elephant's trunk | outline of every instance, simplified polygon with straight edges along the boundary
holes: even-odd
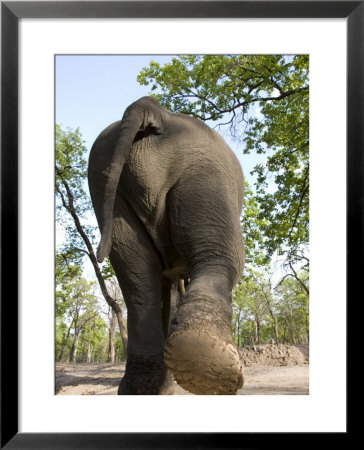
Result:
[[[107,181],[105,187],[103,202],[103,207],[101,215],[101,240],[97,250],[97,259],[99,263],[103,262],[104,258],[108,256],[111,250],[112,238],[112,223],[114,202],[117,188],[122,170],[130,151],[135,137],[140,127],[142,126],[144,118],[143,110],[140,106],[133,104],[125,112],[120,127],[120,134],[115,146],[110,166],[107,175]]]

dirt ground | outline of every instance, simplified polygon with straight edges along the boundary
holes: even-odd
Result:
[[[239,391],[239,395],[309,395],[309,359],[308,346],[286,346],[273,344],[260,346],[254,348],[242,348],[241,353],[245,365],[244,372],[244,387]],[[117,388],[125,370],[125,364],[70,364],[62,363],[56,365],[55,384],[56,395],[117,395]],[[175,395],[193,395],[186,391],[176,384]]]

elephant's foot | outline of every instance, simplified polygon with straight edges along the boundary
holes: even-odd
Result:
[[[174,381],[165,364],[160,355],[154,356],[148,356],[128,357],[126,372],[124,378],[122,379],[118,389],[118,395],[172,395],[174,392]]]
[[[231,328],[231,313],[230,306],[223,300],[196,291],[186,295],[181,299],[178,310],[172,322],[171,330],[165,346],[165,360],[168,367],[172,372],[177,382],[185,389],[195,394],[206,394],[235,395],[243,384],[242,361],[232,339]]]

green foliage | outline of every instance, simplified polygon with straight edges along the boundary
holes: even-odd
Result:
[[[77,362],[95,362],[101,363],[106,362],[107,357],[108,337],[108,327],[104,319],[97,314],[92,321],[88,322],[82,331],[78,346],[77,358]],[[90,352],[89,357],[89,361],[87,359],[88,352]]]
[[[256,166],[252,172],[256,177],[254,201],[249,192],[243,227],[252,234],[263,247],[266,261],[274,254],[285,255],[289,262],[303,261],[300,256],[308,246],[309,228],[309,94],[308,78],[309,60],[307,55],[288,56],[280,55],[186,55],[173,58],[170,63],[163,66],[153,61],[137,75],[139,83],[150,86],[153,93],[164,106],[174,111],[191,115],[203,120],[229,125],[232,136],[242,142],[244,153],[266,154],[265,162]],[[249,246],[249,257],[257,257],[256,248]],[[245,241],[251,240],[246,232]],[[276,189],[269,189],[274,182]],[[259,258],[261,263],[262,253]]]
[[[259,205],[257,199],[247,181],[245,184],[245,193],[244,198],[243,213],[241,221],[242,231],[245,246],[246,258],[246,264],[250,266],[261,267],[269,266],[270,262],[270,257],[264,250],[264,237],[261,231],[263,229],[267,226],[268,222],[266,218],[262,217],[261,218]]]
[[[85,251],[85,244],[75,224],[74,215],[76,215],[82,226],[83,230],[86,234],[92,243],[95,239],[95,235],[96,227],[90,225],[90,219],[93,215],[90,197],[86,191],[87,179],[87,164],[86,155],[87,151],[79,129],[74,130],[70,129],[64,130],[57,123],[56,128],[56,138],[55,147],[56,159],[55,174],[57,226],[65,231],[65,235],[64,244],[61,253],[70,255],[72,253],[74,258],[76,252]]]
[[[73,254],[63,254],[57,251],[56,253],[55,270],[55,283],[56,287],[55,296],[56,317],[62,317],[66,311],[68,303],[67,303],[72,291],[72,283],[81,278],[82,270],[80,262],[78,258],[79,254],[76,255],[76,262]]]
[[[233,312],[232,327],[236,344],[242,346],[269,343],[277,340],[276,331],[279,343],[292,344],[308,343],[309,339],[309,297],[299,280],[292,277],[286,277],[275,289],[265,272],[249,271],[233,290],[232,299]],[[308,272],[302,270],[298,275],[304,283],[308,283]],[[277,329],[275,330],[275,317]]]
[[[67,337],[68,328],[67,324],[63,321],[61,317],[59,317],[59,313],[58,313],[56,318],[55,337],[55,347],[56,359],[58,359],[58,357],[61,351],[63,345],[67,346],[68,354],[69,352],[70,346],[69,348],[70,342]]]
[[[70,278],[65,280],[60,284],[56,286],[56,317],[67,317],[71,322],[81,322],[86,320],[97,312],[97,300],[95,294],[95,282],[90,282],[85,279],[80,277]]]
[[[304,341],[306,338],[308,341],[309,331],[309,297],[302,285],[298,280],[292,277],[286,277],[275,290],[279,300],[279,316],[282,340],[295,341],[299,343]],[[300,271],[299,277],[305,285],[308,285],[308,272],[304,271]]]
[[[113,277],[115,277],[115,272],[113,268],[109,259],[110,258],[106,258],[103,266],[101,271],[103,276],[104,280],[108,280]]]
[[[263,323],[268,322],[266,301],[261,294],[260,283],[263,279],[263,275],[255,271],[246,273],[244,279],[240,281],[234,289],[232,294],[233,314],[233,325],[235,320],[235,325],[233,329],[238,345],[250,345],[253,343],[262,343],[261,329],[259,330]]]
[[[232,303],[233,309],[232,328],[234,337],[238,346],[245,345],[250,345],[254,331],[254,321],[255,299],[255,290],[251,283],[247,282],[241,282],[236,285],[232,293]]]
[[[82,272],[81,265],[79,259],[79,254],[70,251],[66,253],[61,253],[57,251],[56,254],[56,270],[55,272],[56,284],[60,284],[70,279],[76,278],[80,276]]]
[[[121,337],[120,332],[116,331],[115,336],[115,344],[116,354],[116,358],[115,362],[120,362],[125,360],[126,358],[126,356],[124,346]]]
[[[62,130],[61,126],[56,123],[56,144],[55,148],[56,168],[56,185],[60,187],[65,196],[68,196],[63,181],[67,181],[69,186],[72,190],[75,203],[75,210],[81,218],[85,211],[90,209],[90,200],[84,189],[84,182],[87,178],[87,162],[84,155],[87,151],[78,128],[74,132],[72,129]]]
[[[65,277],[57,284],[56,293],[56,326],[55,339],[56,351],[56,359],[69,360],[70,352],[75,338],[75,334],[79,332],[79,339],[77,343],[77,362],[104,362],[107,360],[108,342],[108,326],[102,316],[102,312],[101,307],[95,294],[95,282],[89,282],[78,275],[75,277]]]

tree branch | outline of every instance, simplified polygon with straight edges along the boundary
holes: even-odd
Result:
[[[308,288],[298,276],[292,265],[291,261],[289,261],[289,265],[293,273],[294,278],[299,282],[308,295],[309,295],[309,290]]]
[[[293,223],[290,230],[288,237],[290,237],[297,222],[298,217],[300,212],[303,199],[309,187],[309,185],[305,186],[306,185],[306,181],[309,175],[308,169],[307,168],[306,174],[303,181],[303,186],[302,188],[298,206],[296,212]]]
[[[184,89],[195,97],[199,99],[204,101],[209,104],[220,114],[230,113],[236,109],[257,102],[264,101],[262,102],[273,101],[278,101],[283,99],[294,94],[301,92],[308,89],[308,87],[304,87],[287,91],[280,90],[280,95],[275,97],[274,96],[266,97],[254,97],[249,100],[237,103],[233,106],[229,108],[224,109],[220,109],[214,102],[198,93],[193,91],[190,88],[186,87]],[[185,98],[190,98],[192,95],[181,94],[180,97]],[[205,118],[204,120],[210,120],[215,118],[211,115],[209,118]],[[263,83],[263,82],[257,84],[257,86]]]
[[[113,298],[109,294],[103,277],[99,266],[97,260],[96,256],[90,241],[84,231],[74,207],[74,197],[70,188],[66,180],[62,179],[61,180],[66,190],[68,199],[68,205],[62,192],[57,184],[56,185],[57,192],[59,193],[64,207],[68,210],[72,217],[74,221],[77,230],[84,242],[89,252],[87,253],[92,264],[103,295],[106,301],[114,310],[117,313],[121,312],[121,308]]]
[[[83,249],[77,247],[73,247],[74,250],[85,253],[86,255],[90,256],[89,252]]]

